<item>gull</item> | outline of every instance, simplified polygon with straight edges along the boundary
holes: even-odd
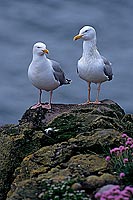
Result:
[[[70,84],[71,80],[65,78],[65,75],[62,69],[61,68],[59,63],[53,60],[47,58],[46,55],[47,54],[49,53],[48,49],[46,48],[46,44],[45,44],[41,42],[38,42],[34,44],[33,49],[33,58],[31,64],[29,65],[28,72],[28,77],[31,82],[33,85],[34,86],[39,89],[39,98],[38,103],[31,107],[31,109],[35,109],[41,106],[42,108],[51,109],[52,96],[53,90],[54,90],[60,86],[66,84]],[[41,100],[42,92],[43,90],[48,91],[46,92],[50,91],[50,95],[49,104],[42,104]]]
[[[96,44],[96,32],[94,28],[90,26],[84,26],[79,32],[79,34],[74,37],[73,40],[77,40],[81,38],[83,39],[83,50],[82,57],[78,60],[77,71],[79,75],[80,78],[84,80],[88,83],[88,100],[86,103],[94,103],[98,104],[100,103],[99,101],[100,87],[102,82],[108,81],[112,80],[113,75],[112,70],[111,64],[105,57],[101,56],[97,49]],[[95,102],[91,102],[90,99],[90,97],[91,83],[93,83],[97,84],[97,93],[96,100]]]

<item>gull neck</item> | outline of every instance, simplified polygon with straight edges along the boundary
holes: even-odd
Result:
[[[89,41],[88,40],[84,41],[83,42],[83,52],[82,57],[89,59],[91,57],[99,58],[98,57],[100,56],[98,50],[97,52],[96,42],[96,38],[93,39]]]
[[[33,60],[36,60],[34,61],[38,60],[41,61],[39,60],[44,60],[42,61],[47,60],[47,58],[45,54],[41,55],[35,54],[33,54]]]

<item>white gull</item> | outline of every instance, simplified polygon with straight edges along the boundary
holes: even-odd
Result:
[[[75,40],[82,38],[83,40],[83,51],[82,56],[78,61],[77,71],[79,75],[80,78],[88,82],[88,101],[85,103],[91,103],[90,98],[90,94],[91,86],[90,88],[91,83],[94,83],[98,85],[97,88],[97,94],[96,101],[92,103],[100,103],[99,100],[100,87],[102,82],[108,81],[112,80],[113,75],[112,71],[111,64],[105,57],[101,56],[97,49],[96,44],[96,32],[94,28],[90,26],[85,26],[78,32],[80,33],[73,38]]]
[[[41,106],[44,108],[51,109],[52,96],[53,90],[64,84],[68,84],[72,81],[65,78],[65,75],[62,69],[61,68],[59,63],[53,60],[47,58],[46,56],[49,52],[45,44],[41,42],[38,42],[34,44],[33,49],[33,58],[31,64],[29,65],[28,72],[28,77],[31,82],[35,87],[39,89],[39,99],[37,104],[31,107],[33,109],[37,108]],[[49,91],[50,91],[50,97],[49,104],[42,104],[41,100],[42,90]]]

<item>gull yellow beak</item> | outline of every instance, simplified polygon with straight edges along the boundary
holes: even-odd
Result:
[[[83,35],[81,34],[82,35],[78,35],[74,36],[73,40],[77,40],[81,38]]]
[[[48,54],[49,53],[48,49],[41,50],[45,53]]]

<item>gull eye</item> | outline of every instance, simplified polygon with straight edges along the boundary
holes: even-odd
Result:
[[[38,46],[37,46],[37,48],[42,48]]]
[[[85,32],[89,31],[87,30],[83,31]]]

